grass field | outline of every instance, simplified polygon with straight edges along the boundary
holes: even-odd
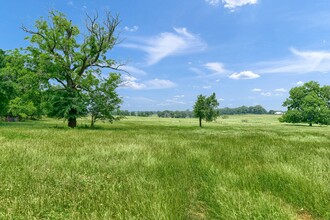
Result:
[[[199,129],[197,119],[128,118],[114,124],[98,123],[96,129],[85,128],[86,121],[79,121],[80,125],[79,129],[68,129],[62,121],[48,120],[14,123],[0,123],[0,219],[187,219],[330,219],[330,127],[280,124],[275,116],[231,116],[227,119],[220,118],[214,123],[204,123],[205,127]]]

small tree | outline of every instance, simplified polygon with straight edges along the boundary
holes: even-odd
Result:
[[[313,123],[314,124],[319,124],[330,125],[330,86],[325,86],[321,87],[317,82],[311,81],[301,86],[292,88],[289,93],[290,93],[290,97],[286,99],[282,106],[289,107],[287,111],[280,119],[279,117],[280,122],[299,123],[308,123],[311,127]]]
[[[208,96],[199,95],[194,106],[194,115],[199,118],[199,126],[202,127],[202,121],[203,119],[207,122],[215,121],[218,115],[217,106],[218,108],[219,104],[216,98],[216,94],[214,92],[211,96],[207,97]]]

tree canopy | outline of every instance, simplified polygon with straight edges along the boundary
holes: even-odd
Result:
[[[31,36],[26,38],[31,42],[30,46],[26,48],[25,53],[29,57],[28,64],[38,76],[41,84],[47,97],[47,107],[49,116],[68,119],[68,127],[76,127],[76,121],[77,117],[84,115],[90,110],[94,116],[101,115],[108,118],[112,118],[111,113],[105,114],[105,110],[109,111],[118,107],[120,100],[114,89],[119,86],[120,82],[118,73],[105,74],[101,69],[113,70],[117,71],[120,65],[112,59],[108,58],[108,52],[117,44],[117,37],[115,31],[120,21],[107,12],[103,22],[99,22],[98,14],[92,17],[87,15],[85,24],[86,32],[82,34],[77,26],[72,24],[63,13],[55,11],[50,11],[49,16],[49,20],[41,19],[37,20],[33,30],[23,26],[22,29]],[[105,104],[100,105],[97,96],[104,95],[109,99],[113,99],[117,100],[113,102],[106,100],[107,105],[115,105],[110,108],[106,107]],[[112,89],[105,89],[109,85]],[[97,102],[98,108],[94,108]],[[95,113],[96,109],[100,112]]]
[[[218,101],[216,98],[216,94],[214,93],[208,97],[203,95],[199,95],[194,106],[194,115],[199,118],[199,126],[202,127],[202,122],[203,118],[206,122],[210,122],[213,121],[217,118],[218,114],[217,108],[219,105]]]
[[[314,81],[310,81],[301,86],[295,87],[291,89],[289,93],[291,95],[285,101],[282,105],[288,108],[287,112],[279,119],[281,122],[298,123],[307,123],[311,126],[313,124],[317,124],[330,125],[330,86],[326,85],[322,87],[318,83]]]

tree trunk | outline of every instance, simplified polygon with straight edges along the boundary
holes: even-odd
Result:
[[[94,116],[92,114],[91,119],[91,126],[93,129],[94,125],[95,119],[94,121]]]
[[[199,126],[202,127],[202,119],[203,118],[199,117]]]
[[[309,126],[312,126],[312,123],[309,123]]]
[[[71,108],[69,112],[68,125],[68,127],[74,128],[78,125],[77,124],[76,118],[77,110],[73,108]]]
[[[76,118],[69,118],[68,121],[68,126],[72,128],[74,128],[78,125],[77,124]]]

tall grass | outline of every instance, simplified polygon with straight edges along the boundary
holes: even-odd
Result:
[[[111,125],[106,123],[99,123],[95,129],[84,128],[87,121],[80,121],[80,129],[67,129],[61,121],[49,120],[35,122],[7,123],[0,124],[0,219],[198,219],[330,219],[330,127],[314,127],[279,124],[275,116],[230,116],[226,119],[220,119],[215,123],[208,123],[202,128],[198,127],[197,120],[187,119],[129,118]]]

